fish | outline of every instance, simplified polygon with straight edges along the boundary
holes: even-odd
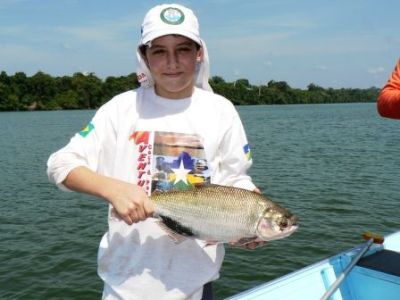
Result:
[[[287,209],[263,195],[249,190],[228,186],[210,184],[186,190],[174,190],[166,192],[154,192],[150,198],[155,205],[153,217],[159,218],[161,226],[169,233],[174,233],[184,239],[190,237],[214,243],[226,243],[242,245],[255,241],[271,241],[287,237],[298,229],[298,218]],[[175,242],[181,242],[182,239],[177,238]]]

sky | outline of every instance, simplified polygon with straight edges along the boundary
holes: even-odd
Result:
[[[311,83],[327,88],[358,88],[381,87],[387,80],[400,56],[399,0],[241,0],[189,1],[175,2],[192,8],[199,20],[201,36],[206,42],[210,56],[211,76],[219,76],[230,82],[245,78],[255,85],[267,84],[270,80],[287,82],[291,87],[305,89]],[[91,72],[103,79],[109,76],[125,76],[136,71],[136,49],[140,36],[140,27],[146,12],[161,1],[107,0],[0,0],[0,71],[6,71],[9,76],[22,71],[30,77],[40,70],[53,76],[71,76],[77,72]]]

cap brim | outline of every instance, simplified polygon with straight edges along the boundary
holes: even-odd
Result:
[[[148,34],[144,37],[143,37],[141,41],[141,45],[147,44],[149,42],[157,38],[162,36],[174,34],[183,36],[188,38],[192,40],[201,46],[202,44],[200,38],[191,32],[182,30],[172,30],[169,28],[165,30],[158,30],[154,32]]]

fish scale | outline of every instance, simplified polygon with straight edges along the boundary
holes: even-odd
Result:
[[[265,219],[266,224],[274,224],[276,231],[279,225],[273,223],[273,219],[285,219],[289,225],[295,225],[295,219],[290,212],[262,195],[243,189],[232,187],[216,185],[208,185],[183,191],[173,191],[161,193],[155,193],[150,197],[156,204],[155,214],[168,219],[167,226],[173,225],[172,229],[176,230],[180,227],[184,227],[186,232],[194,237],[205,240],[210,240],[222,242],[229,242],[236,241],[243,238],[252,238],[258,236],[264,240],[279,238],[278,236],[287,235],[288,231],[277,232],[276,236],[266,237],[267,236],[260,237],[257,229],[261,220]],[[272,227],[267,229],[274,235]]]

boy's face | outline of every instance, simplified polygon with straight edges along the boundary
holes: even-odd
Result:
[[[197,59],[202,59],[202,50],[198,48],[197,44],[193,41],[185,37],[178,35],[167,35],[154,39],[151,43],[151,47],[147,47],[144,58],[155,81],[155,89],[157,94],[162,97],[173,99],[180,99],[190,97],[192,93],[194,84],[194,76]]]

